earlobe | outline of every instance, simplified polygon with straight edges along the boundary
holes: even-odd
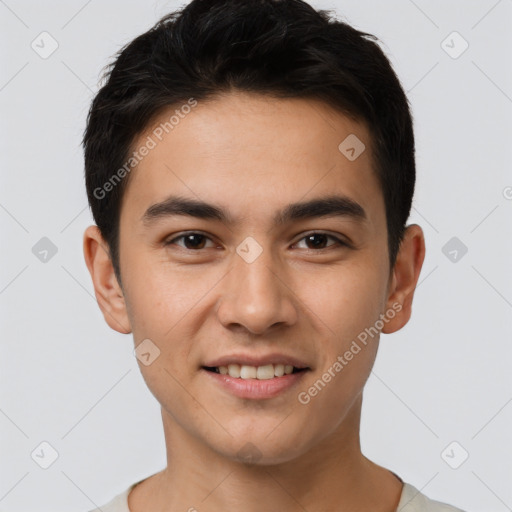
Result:
[[[94,287],[96,299],[107,323],[111,328],[123,334],[127,334],[131,333],[131,328],[127,312],[125,299],[121,288],[117,280],[108,250],[108,246],[101,235],[99,228],[95,224],[85,229],[83,241],[84,258],[92,279]]]
[[[383,327],[382,332],[387,334],[398,331],[409,321],[412,310],[412,303],[414,294],[425,256],[425,244],[423,232],[420,226],[414,224],[407,226],[395,263],[386,305],[386,310],[391,310],[398,311]]]

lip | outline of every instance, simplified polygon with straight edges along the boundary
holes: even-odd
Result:
[[[302,378],[309,372],[309,369],[295,373],[285,375],[264,380],[235,378],[225,375],[209,371],[201,367],[201,371],[209,378],[223,389],[233,395],[240,398],[247,399],[260,400],[273,398],[297,385]]]
[[[291,365],[299,369],[305,369],[309,368],[307,364],[293,356],[276,353],[272,353],[259,356],[239,353],[241,354],[231,354],[209,361],[202,366],[205,367],[214,367],[227,366],[231,364],[237,364],[257,367],[272,364],[277,365],[275,364]]]

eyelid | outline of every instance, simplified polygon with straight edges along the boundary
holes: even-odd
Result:
[[[292,245],[295,245],[303,240],[307,237],[313,235],[324,235],[336,241],[336,243],[322,249],[305,249],[313,252],[321,252],[329,249],[336,246],[341,247],[351,247],[351,244],[340,236],[331,234],[331,233],[319,230],[313,230],[302,235],[300,239]]]
[[[313,230],[302,235],[292,246],[304,240],[307,237],[313,235],[324,235],[336,241],[336,243],[322,249],[305,249],[314,252],[321,252],[335,246],[342,247],[351,247],[351,243],[343,239],[342,237],[331,234],[331,233],[319,230]],[[173,245],[177,240],[182,239],[187,236],[196,234],[201,235],[210,241],[214,242],[211,236],[201,231],[187,231],[185,232],[179,233],[172,238],[164,240],[164,246]],[[194,252],[199,252],[203,249],[188,249],[185,247],[177,246],[187,251]]]
[[[195,230],[197,231],[188,231],[176,234],[177,235],[172,235],[172,238],[166,238],[163,243],[164,246],[173,245],[176,240],[182,239],[187,236],[192,235],[201,235],[206,239],[210,241],[214,242],[211,236],[203,232]],[[193,252],[198,252],[202,249],[187,249],[186,247],[178,246],[185,250]]]

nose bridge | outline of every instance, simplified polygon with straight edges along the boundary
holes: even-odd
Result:
[[[263,247],[253,239],[246,239],[237,248],[237,253],[233,260],[233,267],[227,282],[228,289],[221,299],[221,305],[218,310],[219,319],[226,327],[230,324],[240,324],[253,333],[261,333],[272,326],[279,323],[292,323],[297,320],[291,292],[284,283],[285,279],[284,273],[280,272],[281,266],[273,251],[268,247]]]
[[[253,261],[248,261],[243,258],[237,264],[238,276],[240,280],[241,288],[245,288],[248,296],[252,300],[259,299],[263,293],[267,300],[265,301],[268,305],[271,301],[275,301],[278,295],[282,292],[281,287],[283,286],[281,280],[277,277],[279,274],[279,265],[271,249],[267,248],[260,253]]]

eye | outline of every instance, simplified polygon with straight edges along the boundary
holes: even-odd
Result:
[[[211,238],[199,232],[189,232],[180,235],[163,243],[166,246],[177,245],[187,250],[198,251],[207,248],[206,243],[208,240],[212,242]],[[306,241],[306,243],[311,245],[305,249],[321,251],[328,248],[334,246],[348,247],[349,245],[335,236],[320,232],[312,232],[303,237],[297,244]],[[334,240],[334,244],[326,245],[328,239]],[[183,240],[183,245],[176,242]]]
[[[199,250],[205,248],[205,240],[212,240],[205,235],[201,233],[195,232],[188,232],[165,242],[164,244],[165,246],[174,245],[176,241],[183,239],[185,245],[175,244],[186,249],[191,250]]]
[[[311,243],[313,247],[312,248],[318,250],[327,249],[333,245],[344,246],[348,247],[348,244],[344,242],[338,238],[333,236],[326,233],[318,232],[310,233],[301,239],[298,243],[304,240],[308,243]],[[335,243],[327,246],[325,246],[326,239],[331,239],[335,241]],[[310,247],[306,247],[306,249],[312,249]]]

